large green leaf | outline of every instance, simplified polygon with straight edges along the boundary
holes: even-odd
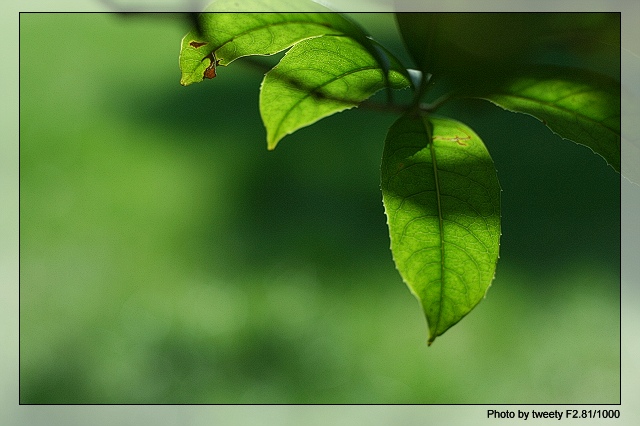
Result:
[[[509,73],[515,68],[523,64],[538,63],[541,58],[552,58],[566,62],[590,64],[595,57],[606,58],[614,64],[620,63],[620,17],[618,13],[535,13],[398,13],[395,18],[408,51],[417,66],[424,72],[433,74],[435,79],[454,88],[478,86]]]
[[[393,124],[386,137],[381,170],[381,185],[390,234],[392,254],[398,270],[411,291],[421,303],[429,325],[429,344],[471,311],[484,297],[494,277],[499,251],[500,227],[500,188],[492,159],[480,138],[466,125],[451,119],[439,117],[425,117],[406,114]]]
[[[179,63],[182,73],[181,84],[186,86],[203,80],[206,70],[218,65],[227,65],[238,58],[250,55],[271,55],[287,49],[299,41],[328,34],[336,34],[347,35],[362,44],[382,64],[385,60],[384,55],[377,49],[359,26],[339,13],[320,13],[331,11],[316,3],[308,1],[293,2],[284,0],[273,1],[257,0],[245,0],[242,4],[243,8],[256,11],[271,12],[281,10],[312,10],[318,12],[310,13],[229,13],[239,7],[238,2],[227,0],[214,2],[199,17],[199,28],[194,28],[182,40]]]
[[[529,114],[539,119],[553,131],[562,137],[587,146],[606,160],[616,171],[620,172],[621,142],[621,94],[619,82],[607,76],[582,69],[576,69],[551,66],[533,66],[510,77],[486,85],[486,93],[480,96],[507,110]]]
[[[268,148],[273,149],[284,136],[334,113],[356,106],[387,85],[385,73],[367,50],[351,38],[338,36],[325,36],[302,41],[291,48],[277,65],[265,75],[260,92],[260,112],[267,131]],[[388,74],[388,83],[395,88],[407,87],[409,82],[399,65],[393,65],[395,69]]]

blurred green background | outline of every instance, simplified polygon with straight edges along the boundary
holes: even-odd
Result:
[[[484,102],[451,105],[444,112],[467,123],[484,139],[494,159],[502,187],[503,236],[496,278],[486,299],[472,313],[427,349],[427,328],[421,310],[393,266],[379,187],[379,169],[384,135],[396,116],[357,109],[338,114],[285,138],[275,151],[268,153],[258,111],[259,72],[238,62],[219,70],[217,79],[181,88],[177,53],[188,24],[170,15],[125,17],[111,14],[26,14],[20,16],[20,403],[517,403],[620,403],[620,176],[588,149],[560,139],[531,117],[508,113]],[[401,49],[391,15],[365,14],[354,17],[379,40],[393,49]]]

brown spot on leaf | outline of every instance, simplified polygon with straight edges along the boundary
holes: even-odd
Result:
[[[216,68],[219,63],[219,62],[216,58],[214,53],[213,52],[208,55],[204,58],[211,60],[209,66],[205,69],[204,74],[204,78],[212,79],[216,77]]]
[[[216,67],[214,66],[210,66],[205,70],[204,75],[204,77],[210,79],[212,79],[216,77]]]
[[[203,46],[207,44],[207,42],[203,42],[191,41],[189,44],[191,47],[198,48]]]

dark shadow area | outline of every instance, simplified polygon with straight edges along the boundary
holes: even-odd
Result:
[[[541,272],[558,270],[575,257],[583,257],[612,270],[619,270],[620,248],[620,210],[621,206],[620,175],[607,165],[603,158],[595,154],[588,148],[563,139],[554,134],[539,121],[527,115],[507,112],[485,101],[470,101],[466,103],[458,102],[446,107],[446,113],[470,125],[485,142],[494,161],[502,189],[502,217],[501,262],[515,261],[520,266]]]

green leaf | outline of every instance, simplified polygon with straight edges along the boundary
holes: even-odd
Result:
[[[325,36],[302,41],[291,48],[274,68],[266,74],[262,84],[260,96],[260,112],[267,131],[268,149],[272,150],[284,136],[334,113],[357,106],[361,102],[386,86],[385,73],[367,50],[351,38],[335,36]],[[394,88],[403,88],[409,86],[409,80],[402,74],[403,70],[397,63],[389,74],[389,84]]]
[[[394,123],[386,137],[381,170],[381,184],[391,243],[391,249],[396,266],[408,287],[421,303],[429,325],[429,344],[469,313],[484,297],[493,279],[499,253],[500,225],[500,188],[492,159],[480,138],[466,125],[451,119],[440,117],[419,117],[407,114]]]
[[[179,62],[182,75],[181,76],[180,84],[184,86],[203,81],[207,69],[215,67],[218,63],[212,63],[216,60],[213,55],[213,51],[210,45],[198,34],[197,30],[193,30],[184,36],[181,42],[181,49],[179,58]]]
[[[496,75],[500,75],[517,63],[523,61],[536,52],[535,47],[541,44],[541,35],[546,35],[549,28],[549,14],[503,13],[397,13],[396,20],[404,43],[413,60],[424,74],[432,74],[435,79],[441,81],[445,80],[447,85],[456,88],[475,84],[479,81],[486,81]]]
[[[191,30],[182,40],[179,63],[182,73],[181,84],[185,86],[203,80],[206,69],[211,67],[214,60],[220,65],[226,66],[237,58],[250,55],[272,55],[290,47],[299,41],[328,34],[336,34],[347,35],[365,46],[379,62],[385,60],[359,26],[339,13],[224,13],[238,8],[238,1],[215,1],[206,10],[214,13],[202,13],[199,18],[200,28]],[[297,10],[329,12],[331,11],[313,2],[305,1],[301,2],[246,0],[242,4],[243,8],[258,11]]]
[[[417,104],[427,90],[428,86],[427,82],[432,77],[430,72],[435,69],[434,64],[437,60],[436,56],[437,52],[436,46],[437,24],[437,14],[421,13],[396,13],[395,15],[398,28],[402,36],[403,42],[415,64],[420,72],[411,74],[413,78],[413,84],[416,89],[414,99]]]
[[[434,59],[436,33],[438,14],[430,13],[396,13],[395,16],[398,28],[402,36],[403,42],[415,64],[423,73],[432,72],[434,68],[432,64]]]
[[[540,120],[554,132],[562,137],[587,146],[606,160],[616,171],[620,172],[621,144],[620,128],[621,112],[621,98],[620,83],[613,78],[586,70],[551,66],[535,66],[516,74],[512,77],[489,84],[488,92],[480,96],[507,110],[531,115]]]

